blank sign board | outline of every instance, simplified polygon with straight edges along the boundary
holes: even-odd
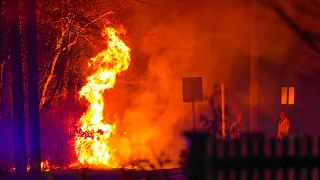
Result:
[[[183,93],[183,101],[186,102],[202,102],[203,100],[202,82],[202,77],[184,77],[183,79],[182,77]]]

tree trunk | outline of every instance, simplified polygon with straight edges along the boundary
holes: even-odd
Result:
[[[20,30],[19,13],[18,0],[7,0],[8,5],[10,28],[10,36],[8,44],[10,48],[11,57],[12,63],[12,82],[13,110],[14,132],[14,161],[17,175],[21,178],[26,172],[26,164],[27,166],[26,157],[26,145],[25,128],[24,105],[24,97],[22,75],[22,64]]]
[[[3,111],[2,113],[3,107],[4,109],[3,102],[4,96],[2,96],[4,91],[4,78],[5,74],[4,73],[6,62],[5,63],[5,58],[4,53],[6,52],[1,51],[2,50],[4,50],[3,43],[4,45],[4,34],[5,24],[5,20],[4,16],[7,14],[3,13],[2,13],[4,8],[3,7],[3,0],[0,0],[0,93],[0,110],[1,108],[0,115],[0,121],[2,116]]]
[[[49,83],[50,83],[54,75],[55,66],[56,66],[58,60],[61,53],[61,51],[62,37],[58,39],[56,43],[56,47],[55,49],[56,53],[53,58],[52,65],[48,76],[43,87],[43,89],[40,98],[40,107],[38,108],[42,109],[43,106],[47,100],[47,96],[46,95]]]
[[[4,110],[5,110],[4,101],[4,96],[5,98],[4,91],[4,85],[5,79],[4,79],[6,74],[4,73],[5,71],[5,65],[7,65],[3,62],[4,63],[0,64],[0,123],[3,118]]]
[[[5,13],[3,13],[3,4],[4,6],[3,1],[5,0],[0,0],[0,48],[2,48],[3,42],[4,29],[5,25],[4,20]],[[1,61],[3,60],[0,60],[0,64],[2,63]]]
[[[66,50],[61,54],[59,55],[63,58],[65,58],[59,63],[55,65],[56,67],[58,72],[56,72],[56,82],[53,89],[51,95],[49,96],[48,94],[47,96],[45,104],[47,105],[51,104],[51,102],[58,96],[56,96],[58,91],[61,90],[62,87],[66,85],[64,84],[68,82],[65,82],[67,78],[66,75],[65,75],[69,65],[69,57],[70,50]]]
[[[10,100],[10,96],[11,94],[9,85],[11,84],[10,81],[11,76],[9,68],[10,68],[8,60],[4,60],[4,61],[1,68],[2,68],[1,75],[1,80],[0,85],[1,83],[0,92],[0,111],[0,121],[3,120],[8,122],[9,121],[10,113],[10,107],[11,107],[9,102]]]
[[[30,141],[30,170],[32,179],[36,179],[40,175],[41,169],[41,160],[40,137],[40,126],[39,105],[39,101],[38,78],[38,62],[37,53],[36,20],[36,9],[35,0],[27,0],[26,7],[26,16],[27,46],[27,57],[28,79],[28,99],[29,119]]]

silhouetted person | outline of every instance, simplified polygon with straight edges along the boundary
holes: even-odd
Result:
[[[237,115],[236,120],[237,121],[233,122],[230,128],[230,135],[231,139],[239,139],[241,132],[242,128],[241,123],[242,117],[239,115]]]
[[[280,121],[278,122],[278,126],[277,139],[281,139],[280,140],[284,138],[288,135],[290,128],[290,122],[287,117],[285,113],[284,112],[280,112]]]

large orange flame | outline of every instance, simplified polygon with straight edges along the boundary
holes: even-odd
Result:
[[[79,120],[79,128],[75,138],[75,150],[79,163],[87,165],[102,166],[102,167],[113,168],[119,166],[113,155],[115,150],[109,146],[109,141],[110,137],[116,130],[116,123],[105,115],[103,113],[105,107],[104,105],[103,94],[105,90],[113,88],[116,82],[116,76],[123,71],[127,70],[131,60],[130,53],[130,49],[119,37],[120,33],[126,33],[123,29],[116,30],[116,29],[107,27],[103,32],[102,35],[108,37],[108,47],[105,51],[101,52],[89,62],[89,66],[97,69],[94,73],[87,78],[87,83],[82,88],[79,93],[81,97],[85,97],[90,104],[87,110]]]

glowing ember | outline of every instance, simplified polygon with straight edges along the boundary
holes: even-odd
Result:
[[[118,163],[113,156],[115,149],[112,149],[109,145],[110,136],[116,131],[116,124],[106,116],[103,115],[104,108],[103,91],[113,88],[116,82],[116,76],[123,71],[127,70],[131,61],[130,54],[130,48],[117,36],[121,33],[124,33],[123,29],[121,32],[113,28],[106,28],[102,34],[104,36],[108,36],[108,48],[104,51],[100,53],[89,62],[89,66],[97,69],[92,75],[87,78],[87,82],[85,86],[83,86],[79,93],[81,97],[85,97],[90,104],[87,111],[82,116],[79,121],[79,128],[75,138],[75,150],[78,161],[82,164],[100,166],[110,168],[118,167]]]
[[[49,161],[50,160],[45,160],[41,162],[41,171],[45,172],[49,172],[51,170],[59,169],[59,167],[57,166],[51,165]],[[13,166],[10,170],[11,172],[15,172],[16,170],[15,166],[14,168]],[[27,168],[28,173],[30,170],[30,166],[28,163]]]

